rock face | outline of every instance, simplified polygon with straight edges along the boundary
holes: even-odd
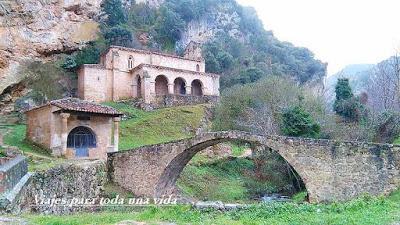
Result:
[[[154,7],[158,7],[165,1],[163,0],[138,0],[134,1],[138,4],[139,3],[146,3],[150,5],[148,6]],[[127,2],[132,0],[126,0]]]
[[[240,31],[240,25],[241,19],[234,8],[232,4],[223,4],[221,3],[218,8],[209,9],[213,12],[210,17],[203,17],[198,20],[194,20],[188,23],[186,28],[181,35],[181,39],[177,44],[182,47],[185,47],[189,42],[194,41],[200,43],[204,43],[212,38],[219,32],[223,32],[227,31],[230,36],[238,40],[245,41],[246,35]]]
[[[68,53],[78,49],[87,42],[96,38],[98,30],[98,25],[95,20],[99,13],[101,0],[47,0],[43,1],[31,0],[21,0],[17,1],[0,1],[0,94],[2,94],[6,88],[14,85],[18,83],[23,79],[23,75],[20,71],[22,65],[24,61],[35,59],[40,60],[49,60],[54,53]]]

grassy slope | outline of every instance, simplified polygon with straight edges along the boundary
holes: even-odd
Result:
[[[106,103],[109,105],[119,110],[128,116],[129,119],[121,122],[120,127],[120,141],[119,146],[120,150],[125,150],[145,145],[161,143],[189,137],[194,135],[196,128],[200,126],[200,122],[204,115],[205,107],[204,105],[190,106],[186,106],[162,109],[151,112],[146,112],[129,106],[129,105],[121,103]]]
[[[4,144],[10,146],[15,146],[22,150],[25,156],[27,156],[29,160],[29,170],[31,171],[48,169],[49,168],[57,165],[65,161],[64,159],[52,157],[47,151],[37,146],[32,145],[32,144],[25,141],[25,137],[26,127],[25,125],[9,125],[4,127],[4,131],[6,134],[3,140]]]
[[[326,204],[306,204],[284,203],[277,203],[253,206],[247,209],[227,212],[213,211],[202,211],[195,210],[188,206],[165,207],[159,208],[150,207],[134,212],[111,212],[111,211],[94,214],[89,213],[66,216],[56,216],[28,215],[24,216],[35,224],[45,224],[49,225],[56,224],[80,225],[87,224],[113,224],[120,221],[125,220],[148,221],[152,222],[163,221],[175,222],[179,224],[244,224],[248,225],[253,224],[290,224],[297,225],[306,224],[310,225],[325,224],[359,224],[361,225],[378,224],[382,225],[400,221],[400,191],[398,191],[387,198],[377,198],[365,197],[345,203]]]
[[[237,203],[254,202],[252,198],[258,198],[260,193],[265,194],[274,192],[280,188],[265,179],[264,181],[256,179],[254,172],[255,168],[254,162],[252,160],[245,158],[228,158],[213,160],[207,158],[201,155],[197,155],[192,160],[183,170],[177,182],[178,187],[182,190],[182,194],[201,200],[207,200],[220,201],[232,203]]]
[[[178,187],[182,190],[183,194],[201,200],[218,200],[226,202],[239,202],[247,198],[247,191],[245,185],[245,171],[250,171],[253,165],[251,161],[246,159],[228,160],[223,160],[223,159],[212,162],[201,156],[196,156],[190,164],[186,166],[182,172],[180,177],[177,182]]]

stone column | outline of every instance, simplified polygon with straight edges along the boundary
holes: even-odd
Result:
[[[120,117],[116,117],[113,119],[114,123],[114,152],[117,152],[118,151],[119,139],[119,127]]]
[[[151,77],[146,70],[145,72],[144,70],[142,80],[142,97],[145,103],[149,103],[154,99],[155,93],[155,81],[150,79],[152,78]]]
[[[191,86],[185,86],[186,90],[186,95],[191,95]]]
[[[174,95],[174,83],[168,83],[168,94],[173,95]]]
[[[116,69],[119,69],[119,55],[118,51],[113,51],[112,54],[112,83],[111,98],[113,101],[117,101],[118,99],[118,94],[116,90],[119,87],[116,87]]]
[[[61,155],[66,155],[67,151],[67,147],[68,129],[68,119],[70,116],[70,114],[68,113],[61,113],[60,115],[62,119],[62,125],[61,142]]]

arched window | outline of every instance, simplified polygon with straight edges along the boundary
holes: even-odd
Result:
[[[95,148],[96,146],[96,139],[95,135],[92,131],[92,130],[88,128],[83,126],[80,126],[75,128],[69,133],[67,141],[67,147],[70,148]]]
[[[193,80],[191,84],[191,94],[195,96],[202,96],[203,94],[203,89],[202,91],[203,86],[200,80],[196,79],[197,80]]]
[[[133,67],[134,61],[133,56],[129,56],[128,61],[128,69],[132,69]]]
[[[159,96],[168,95],[168,82],[167,78],[163,75],[160,75],[156,77],[155,82],[155,90],[156,96]]]
[[[186,82],[181,78],[176,78],[174,82],[174,94],[177,95],[185,95],[186,93]]]
[[[200,67],[198,63],[196,66],[196,71],[199,72],[200,71]]]

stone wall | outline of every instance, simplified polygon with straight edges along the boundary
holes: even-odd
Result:
[[[27,160],[23,155],[18,155],[6,162],[0,166],[0,213],[11,212],[19,208],[19,198],[24,191],[26,187],[30,180],[32,173],[28,172],[28,167]]]
[[[0,166],[0,194],[12,190],[14,187],[20,180],[28,171],[28,165],[25,157],[20,155],[19,155]]]
[[[182,95],[168,95],[164,96],[157,96],[154,102],[154,108],[161,108],[179,106],[187,105],[206,104],[214,104],[218,102],[219,100],[219,96],[202,96]]]
[[[103,185],[107,182],[106,170],[105,163],[101,161],[82,161],[82,162],[71,164],[73,163],[58,166],[45,171],[36,172],[32,177],[30,183],[25,190],[19,201],[19,207],[21,207],[22,211],[49,214],[64,214],[81,211],[91,211],[96,210],[98,206],[81,207],[57,206],[44,205],[38,206],[36,200],[55,198],[70,200],[74,198],[81,199],[98,199],[101,195],[103,189]]]
[[[187,58],[180,57],[175,55],[166,54],[157,52],[152,52],[141,50],[135,49],[116,46],[111,46],[107,51],[107,53],[103,56],[105,57],[102,61],[104,62],[104,66],[108,69],[117,69],[123,72],[129,72],[133,68],[141,64],[149,64],[153,65],[162,66],[185,70],[196,71],[196,67],[198,64],[200,68],[200,72],[205,72],[205,62],[201,60],[195,60]],[[128,60],[131,55],[133,59],[133,67],[129,68],[128,64]],[[114,59],[113,56],[113,51],[114,52]]]
[[[51,106],[46,106],[48,107],[43,107],[36,110],[28,111],[26,113],[26,125],[27,123],[26,136],[27,140],[31,141],[48,149],[52,148],[51,147],[52,139],[51,141],[52,135],[51,128],[53,119],[51,111]]]
[[[107,70],[103,67],[99,65],[83,65],[78,71],[78,97],[82,99],[88,99],[97,102],[111,101],[112,99],[111,93],[112,75],[112,71]]]
[[[210,146],[220,143],[235,140],[247,141],[254,149],[269,148],[281,155],[296,171],[302,179],[308,192],[310,202],[327,202],[348,200],[366,193],[373,195],[387,194],[397,189],[400,185],[400,146],[380,144],[352,142],[339,142],[328,140],[307,139],[278,136],[257,136],[241,132],[232,131],[228,132],[204,133],[192,138],[168,143],[142,147],[129,151],[109,154],[109,175],[111,180],[137,195],[150,196],[168,194],[175,191],[175,183],[183,169],[194,155]]]

